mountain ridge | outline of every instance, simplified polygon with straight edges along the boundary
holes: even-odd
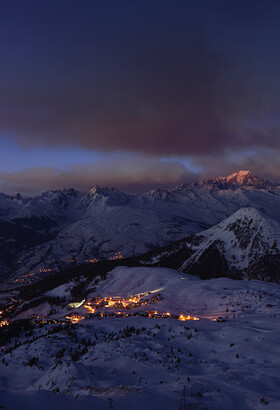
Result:
[[[223,276],[238,279],[255,279],[268,280],[276,282],[280,282],[280,269],[276,267],[280,260],[280,223],[266,217],[259,211],[253,208],[241,208],[232,215],[209,229],[182,240],[175,244],[149,255],[148,259],[143,259],[143,264],[173,268],[185,273],[197,275],[205,279]]]
[[[89,260],[102,260],[114,257],[116,252],[125,257],[139,255],[208,229],[216,225],[233,214],[241,208],[254,208],[271,220],[280,221],[280,184],[253,175],[248,171],[240,171],[226,177],[204,180],[199,183],[182,185],[173,189],[159,189],[143,194],[126,194],[114,188],[103,188],[95,186],[85,194],[74,189],[52,190],[30,199],[19,196],[11,198],[5,195],[0,195],[0,220],[13,224],[21,228],[28,228],[41,235],[39,244],[27,242],[25,248],[15,256],[14,262],[7,262],[6,271],[16,276],[26,275],[27,273],[38,274],[41,270],[56,271],[67,267],[67,263],[79,264]],[[7,231],[3,237],[6,242],[12,238]],[[22,264],[17,264],[17,259],[21,260]],[[4,258],[1,263],[6,263]]]
[[[280,187],[280,181],[276,181],[254,175],[250,170],[240,170],[226,176],[221,176],[213,178],[205,178],[193,183],[183,183],[172,188],[156,188],[143,193],[144,194],[134,194],[126,193],[112,186],[107,186],[93,185],[88,191],[80,191],[72,187],[60,189],[50,189],[39,194],[29,197],[23,197],[20,192],[16,195],[8,195],[4,193],[0,193],[0,198],[3,197],[13,200],[22,200],[24,201],[42,197],[54,196],[62,194],[72,196],[76,196],[80,193],[87,194],[97,194],[107,196],[111,194],[122,194],[130,197],[134,197],[140,195],[148,195],[157,192],[177,192],[180,188],[184,187],[197,188],[206,185],[227,184],[237,188],[242,186],[269,187]]]

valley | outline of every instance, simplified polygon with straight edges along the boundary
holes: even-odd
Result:
[[[24,235],[24,243],[13,236],[10,228],[2,231],[2,240],[7,244],[13,243],[13,247],[9,246],[9,252],[0,256],[3,280],[26,282],[44,277],[46,272],[53,273],[79,264],[141,255],[189,236],[201,234],[203,240],[200,247],[187,246],[186,252],[196,250],[194,258],[188,262],[188,268],[181,266],[182,270],[198,272],[192,266],[197,264],[202,252],[209,250],[220,258],[221,271],[218,275],[228,275],[245,276],[262,278],[269,274],[265,272],[258,276],[256,272],[268,263],[267,259],[272,256],[273,262],[269,269],[273,269],[279,259],[279,230],[280,184],[255,176],[248,171],[240,171],[230,176],[207,180],[192,184],[184,184],[173,189],[154,190],[144,194],[133,195],[125,194],[113,188],[94,187],[87,194],[72,189],[57,191],[50,191],[34,198],[10,197],[3,194],[0,198],[0,220],[14,230],[29,229],[29,235]],[[249,249],[254,246],[253,238],[261,251],[255,251],[255,259]],[[272,273],[270,280],[277,281],[277,273]],[[242,255],[243,264],[234,263]],[[250,245],[245,236],[250,230]],[[224,257],[228,267],[223,267]],[[34,243],[35,237],[40,243]]]
[[[97,409],[178,409],[221,410],[278,409],[280,405],[278,366],[280,283],[280,185],[254,176],[250,172],[241,171],[230,176],[181,186],[171,190],[159,190],[139,195],[128,195],[116,190],[96,187],[86,194],[71,190],[51,191],[33,199],[2,196],[3,240],[10,250],[9,259],[3,253],[1,261],[4,275],[0,288],[0,404],[6,410],[22,410],[22,402],[32,410],[61,409],[66,407],[72,410]],[[20,243],[14,233],[18,228],[23,232]],[[31,235],[24,236],[27,228]],[[9,248],[12,234],[13,247]]]

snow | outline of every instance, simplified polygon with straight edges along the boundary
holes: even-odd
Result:
[[[47,296],[58,297],[62,297],[64,296],[69,297],[71,292],[71,290],[73,287],[73,282],[71,282],[61,285],[58,287],[46,292],[45,295]]]
[[[108,273],[104,281],[87,284],[85,299],[100,297],[126,297],[147,293],[161,297],[153,303],[128,309],[127,313],[156,311],[160,314],[170,312],[174,317],[168,318],[136,316],[124,317],[99,317],[90,314],[84,305],[69,305],[74,282],[66,283],[42,295],[65,300],[59,305],[50,305],[46,301],[17,315],[15,319],[26,319],[38,316],[45,319],[43,324],[30,319],[30,326],[0,348],[0,407],[16,410],[61,409],[78,410],[88,408],[103,410],[109,407],[109,399],[113,399],[113,408],[125,410],[154,409],[170,410],[178,408],[182,390],[186,388],[187,408],[219,410],[280,409],[279,377],[280,301],[280,284],[257,281],[236,281],[226,278],[203,280],[167,268],[119,267]],[[117,251],[126,256],[138,254],[182,238],[191,233],[199,233],[202,242],[188,243],[195,252],[193,260],[215,241],[219,241],[230,266],[241,269],[273,249],[280,249],[280,185],[254,176],[248,171],[240,171],[229,176],[179,186],[174,189],[155,190],[142,195],[127,195],[113,188],[93,187],[87,194],[73,190],[49,191],[33,198],[11,197],[0,194],[0,220],[28,227],[45,235],[45,242],[16,256],[23,262],[16,268],[17,275],[38,271],[42,268],[58,270],[72,263],[80,263],[93,258],[109,258]],[[17,291],[2,287],[1,304],[6,307],[17,301]],[[85,315],[85,319],[74,325],[65,323],[64,316],[74,314]],[[179,314],[200,317],[199,321],[178,321]],[[102,307],[98,312],[116,313],[117,307]],[[2,327],[0,337],[4,336],[7,326]],[[219,317],[225,318],[221,323],[212,320]],[[7,268],[4,261],[0,261],[3,271]],[[11,242],[12,237],[7,236],[6,241]],[[22,301],[22,307],[30,301]],[[74,262],[62,262],[66,259]]]
[[[10,353],[3,351],[0,358],[0,403],[15,410],[20,409],[21,401],[28,403],[28,410],[38,409],[38,401],[49,398],[53,410],[62,408],[73,409],[88,408],[105,409],[109,407],[108,398],[113,399],[113,408],[124,410],[146,408],[150,410],[160,408],[164,410],[178,409],[182,390],[186,386],[186,401],[189,408],[221,410],[274,409],[280,409],[279,376],[280,357],[279,352],[280,324],[279,318],[280,284],[257,281],[236,281],[226,278],[203,280],[168,269],[158,268],[137,268],[117,267],[87,296],[128,296],[151,291],[158,291],[163,298],[152,306],[160,312],[168,310],[173,313],[185,312],[198,315],[202,320],[184,322],[174,319],[147,318],[138,316],[125,318],[109,317],[90,317],[69,328],[58,324],[35,326],[32,335],[21,335],[18,341],[22,344],[14,348],[14,339],[5,348],[13,347]],[[28,366],[28,362],[33,356],[38,357],[38,365]],[[80,353],[85,346],[85,351],[75,360],[71,356],[77,349]],[[226,322],[215,322],[211,319],[219,316],[225,317]],[[63,352],[58,359],[57,354],[62,348]],[[82,306],[76,312],[81,312]]]
[[[280,250],[280,224],[274,220],[263,216],[260,212],[253,208],[242,208],[226,219],[214,227],[201,233],[207,240],[202,246],[204,249],[216,240],[222,241],[224,245],[224,253],[229,263],[238,269],[243,269],[248,266],[249,259],[255,256],[260,257],[262,253],[266,253],[267,249],[271,250],[274,243]],[[233,229],[234,225],[238,227],[240,232],[238,233]],[[257,239],[258,244],[255,243]]]
[[[160,313],[169,312],[176,314],[185,313],[193,316],[197,315],[201,318],[213,319],[219,316],[223,316],[226,318],[239,317],[243,317],[247,314],[248,309],[252,309],[255,314],[266,312],[273,313],[278,313],[277,309],[277,304],[280,299],[280,286],[270,283],[264,283],[258,280],[248,281],[237,281],[225,278],[202,280],[196,277],[189,275],[185,275],[175,270],[162,268],[145,268],[139,267],[135,268],[121,267],[117,267],[107,275],[106,280],[101,282],[94,293],[89,294],[88,297],[100,296],[101,297],[112,296],[127,297],[141,293],[155,291],[161,295],[164,299],[155,305],[155,309]],[[265,300],[273,300],[273,308],[266,309],[263,305]],[[274,292],[274,296],[264,296],[260,297],[262,291],[269,295],[270,290]]]
[[[24,319],[28,319],[33,318],[38,316],[42,317],[46,317],[52,309],[51,305],[47,303],[44,303],[40,305],[26,310],[23,312],[18,314],[16,317],[17,320]]]
[[[185,184],[173,189],[161,189],[138,195],[129,195],[121,192],[114,188],[103,188],[96,186],[86,193],[78,192],[74,190],[50,191],[33,198],[12,198],[3,194],[0,199],[0,219],[7,221],[21,223],[23,227],[28,225],[46,235],[46,241],[36,247],[28,248],[16,257],[23,262],[14,268],[17,276],[23,275],[28,272],[39,274],[40,268],[49,268],[56,272],[70,265],[62,260],[70,260],[76,265],[88,259],[99,258],[108,258],[118,251],[125,257],[144,253],[152,249],[169,244],[190,234],[201,232],[218,224],[242,208],[254,208],[262,213],[263,218],[268,220],[269,225],[274,220],[279,226],[280,185],[255,176],[247,171],[240,171],[229,176],[203,181],[193,184]]]
[[[206,270],[207,275],[211,277],[211,272],[206,263],[202,267],[198,264],[214,252],[216,253],[210,262],[212,267],[220,268],[224,275],[231,277],[255,278],[255,279],[279,281],[279,274],[276,267],[280,256],[280,223],[273,218],[269,218],[262,212],[254,208],[247,207],[240,209],[233,214],[216,225],[206,230],[166,247],[162,250],[156,250],[150,255],[141,259],[144,264],[159,264],[163,266],[173,267],[175,266],[182,272],[194,272],[204,277]],[[217,254],[224,258],[219,262]],[[165,262],[168,257],[170,262]]]

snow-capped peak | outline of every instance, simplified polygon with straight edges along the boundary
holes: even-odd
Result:
[[[86,207],[90,204],[95,204],[100,203],[110,205],[124,205],[129,201],[130,195],[124,193],[115,188],[103,187],[98,186],[100,185],[94,185],[88,192],[81,201],[80,206]]]
[[[101,194],[102,192],[102,188],[98,185],[93,186],[89,191],[89,194]]]
[[[253,228],[253,230],[258,230],[259,228],[269,224],[269,220],[266,216],[265,218],[260,211],[254,208],[250,207],[244,207],[233,213],[232,215],[225,219],[215,226],[206,231],[205,232],[206,236],[212,235],[214,231],[215,232],[220,232],[221,235],[224,232],[232,231],[234,225],[238,224],[239,227],[240,225],[239,234],[243,235],[245,231],[248,227]]]
[[[98,194],[104,196],[108,196],[112,194],[117,194],[124,195],[122,192],[117,189],[113,187],[100,187],[99,185],[95,185],[90,189],[89,194],[94,195],[94,194]]]
[[[248,170],[241,170],[239,171],[224,177],[219,177],[217,178],[204,180],[197,184],[194,184],[195,187],[198,188],[202,186],[206,186],[215,187],[215,189],[230,189],[232,190],[240,188],[253,187],[259,189],[268,189],[274,187],[278,185],[276,182],[272,182],[264,178],[261,178],[252,174],[252,172]]]
[[[265,189],[275,188],[273,187],[279,186],[279,183],[270,181],[264,178],[261,178],[252,174],[252,172],[248,170],[241,170],[227,176],[223,176],[215,178],[211,178],[199,181],[199,182],[191,184],[186,183],[179,186],[175,188],[174,192],[179,193],[183,193],[189,192],[196,191],[202,188],[212,191],[214,189],[215,191],[220,190],[235,190],[240,188],[244,189],[248,188]]]
[[[241,170],[228,176],[227,177],[219,178],[224,180],[228,183],[234,183],[252,185],[258,183],[263,180],[255,176],[248,170]]]

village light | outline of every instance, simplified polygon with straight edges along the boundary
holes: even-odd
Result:
[[[200,319],[197,317],[192,317],[188,315],[189,316],[185,316],[181,314],[178,319],[178,320],[183,321],[192,320],[196,321]]]

